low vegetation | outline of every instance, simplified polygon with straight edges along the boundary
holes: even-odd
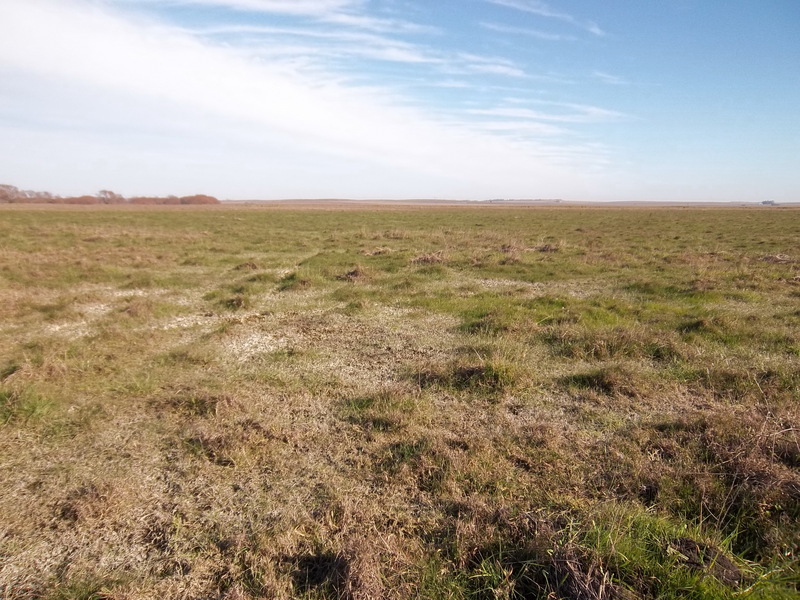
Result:
[[[174,195],[163,197],[144,197],[140,196],[128,198],[109,190],[101,190],[95,195],[70,196],[64,197],[43,191],[21,190],[14,186],[6,184],[0,184],[0,204],[56,204],[79,205],[122,205],[126,204],[141,205],[198,205],[219,204],[219,200],[211,196],[201,194],[179,197]]]
[[[408,207],[379,210],[228,207],[108,210],[0,207],[0,596],[9,599],[271,598],[632,599],[800,598],[800,308],[800,219],[793,209],[744,209]]]

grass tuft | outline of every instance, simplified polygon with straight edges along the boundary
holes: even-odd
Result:
[[[474,362],[461,360],[421,370],[417,373],[416,379],[423,388],[433,386],[460,391],[466,391],[481,394],[497,394],[509,389],[517,383],[518,379],[517,371],[514,366],[500,359],[491,359],[486,361]]]
[[[627,367],[619,365],[611,365],[588,371],[567,376],[561,379],[562,385],[589,390],[602,394],[611,396],[618,395],[636,398],[642,396],[645,391],[642,379],[635,373]]]

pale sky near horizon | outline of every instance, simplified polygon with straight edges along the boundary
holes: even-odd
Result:
[[[0,183],[66,195],[109,189],[127,196],[208,193],[223,199],[323,198],[561,198],[569,200],[800,201],[800,0],[0,0]]]

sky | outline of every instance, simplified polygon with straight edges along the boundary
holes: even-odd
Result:
[[[93,193],[106,188],[126,196],[206,193],[225,199],[338,198],[534,199],[555,198],[578,201],[800,202],[800,0],[0,0],[0,183],[65,195]]]

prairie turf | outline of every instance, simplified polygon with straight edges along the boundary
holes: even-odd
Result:
[[[7,599],[282,598],[450,598],[633,599],[800,598],[800,249],[800,211],[788,209],[398,207],[384,210],[259,208],[35,209],[0,207],[0,596]]]

